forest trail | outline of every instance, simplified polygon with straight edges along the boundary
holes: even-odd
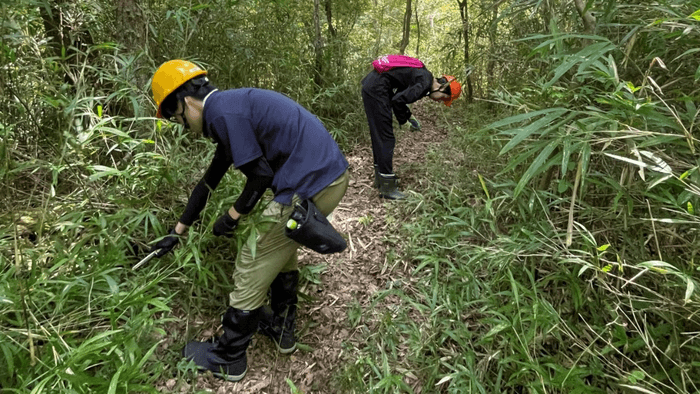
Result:
[[[240,383],[225,382],[206,374],[199,374],[195,384],[197,389],[222,394],[242,393],[287,394],[291,392],[287,378],[304,394],[327,394],[333,392],[333,378],[349,360],[354,360],[353,349],[364,347],[363,332],[373,332],[374,322],[364,316],[354,329],[349,318],[349,309],[365,311],[369,308],[377,291],[389,288],[394,281],[406,278],[410,273],[409,262],[402,259],[403,253],[391,242],[387,242],[402,222],[401,218],[385,219],[392,203],[379,198],[376,190],[372,188],[373,172],[371,147],[366,145],[346,154],[350,167],[351,181],[345,196],[333,214],[333,224],[339,232],[348,235],[348,248],[340,254],[321,255],[302,248],[299,252],[299,268],[320,266],[324,269],[316,276],[318,283],[302,279],[300,286],[300,298],[296,328],[296,332],[301,348],[291,355],[280,355],[269,339],[260,334],[255,335],[248,349],[248,373]],[[410,132],[407,125],[396,131],[397,142],[395,150],[394,167],[401,180],[401,190],[421,192],[421,179],[425,178],[423,163],[427,152],[447,139],[447,131],[436,126],[432,118],[437,110],[432,105],[418,102],[411,108],[423,127],[420,132]],[[209,339],[212,333],[191,328],[202,333],[196,340]],[[388,264],[387,253],[394,249],[394,258]],[[219,316],[211,316],[211,325],[219,320]],[[391,302],[389,297],[382,302]],[[343,346],[344,341],[352,346]]]

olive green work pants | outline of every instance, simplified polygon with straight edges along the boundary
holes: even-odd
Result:
[[[284,231],[287,220],[299,198],[295,194],[291,206],[283,205],[274,201],[270,203],[263,213],[263,220],[271,222],[269,229],[257,237],[255,256],[246,242],[236,261],[235,271],[233,275],[234,289],[229,295],[229,305],[234,308],[242,310],[253,310],[264,305],[268,290],[278,273],[298,270],[297,250],[300,245],[286,236]],[[349,175],[347,170],[328,186],[312,197],[312,201],[323,214],[327,216],[335,209],[346,192],[349,181]]]

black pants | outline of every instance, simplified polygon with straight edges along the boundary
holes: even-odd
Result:
[[[391,98],[388,91],[385,97],[374,95],[369,95],[363,88],[362,95],[365,110],[369,126],[374,160],[374,164],[378,167],[379,172],[385,174],[393,174],[393,167],[392,163],[395,144],[395,137],[393,132]]]

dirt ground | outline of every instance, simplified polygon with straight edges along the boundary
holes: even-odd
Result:
[[[345,197],[333,214],[333,223],[337,230],[348,237],[348,248],[340,254],[322,255],[301,248],[299,252],[299,265],[325,265],[326,269],[320,276],[321,284],[306,283],[299,291],[313,299],[300,298],[296,327],[298,341],[303,347],[291,355],[280,355],[269,339],[261,334],[255,335],[248,349],[248,372],[243,380],[235,383],[222,381],[207,374],[200,374],[192,383],[198,389],[220,394],[240,393],[287,394],[292,392],[286,379],[290,380],[303,394],[322,394],[333,393],[333,376],[338,373],[346,362],[355,358],[342,343],[347,342],[361,347],[363,340],[361,331],[352,328],[348,318],[348,312],[352,305],[365,309],[371,302],[375,293],[404,276],[408,266],[400,250],[394,250],[395,260],[391,267],[386,263],[387,253],[394,245],[384,241],[396,231],[400,217],[388,223],[384,219],[393,202],[382,200],[372,186],[373,180],[372,154],[370,146],[364,146],[346,155],[350,165],[351,181]],[[396,131],[397,141],[394,160],[394,171],[400,176],[402,189],[421,193],[422,165],[426,152],[446,139],[447,131],[437,128],[429,117],[436,112],[436,103],[416,103],[412,109],[422,126],[422,132],[409,132],[407,125]],[[176,383],[174,379],[164,384],[163,391],[172,392]],[[211,316],[211,326],[220,320],[220,316]],[[178,385],[180,390],[190,392],[191,388]],[[211,333],[205,332],[199,340],[205,340]],[[363,321],[367,326],[373,323]]]

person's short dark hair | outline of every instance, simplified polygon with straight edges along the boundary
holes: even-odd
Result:
[[[196,99],[202,100],[212,91],[216,89],[216,87],[210,83],[208,78],[203,75],[194,78],[188,81],[170,94],[164,99],[161,105],[161,112],[164,118],[168,119],[175,115],[177,108],[178,102],[183,101],[185,97],[190,96]]]

